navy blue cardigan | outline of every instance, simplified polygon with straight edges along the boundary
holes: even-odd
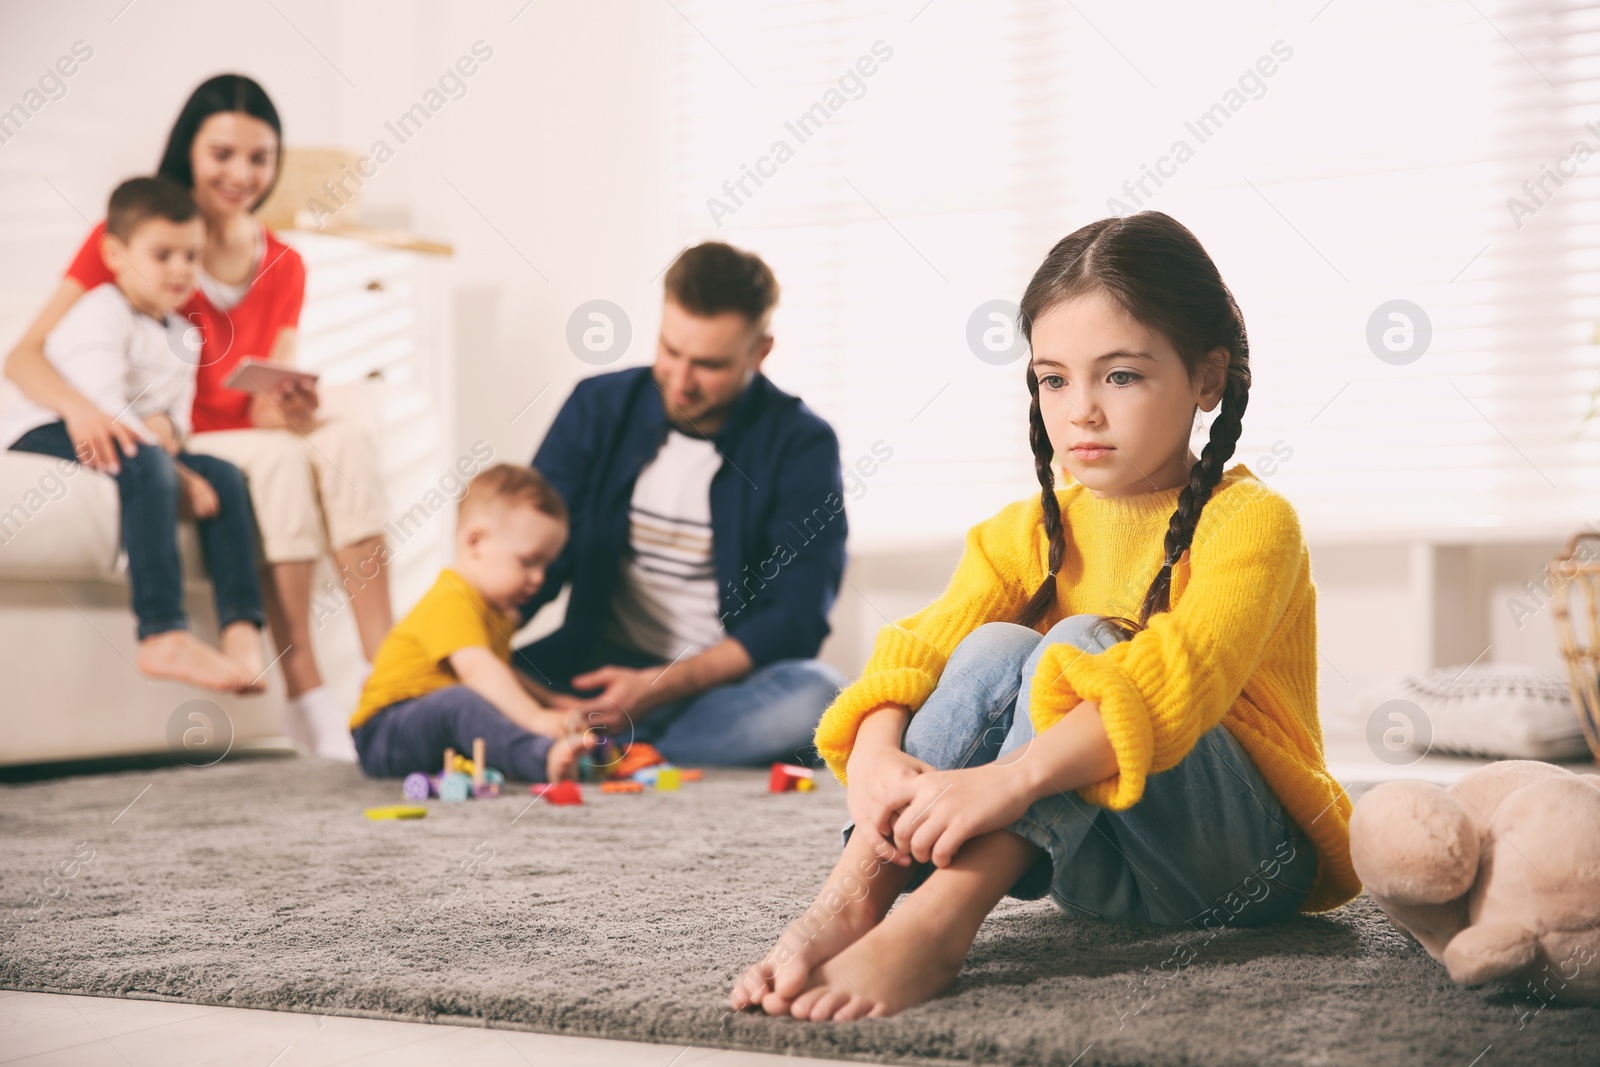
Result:
[[[839,447],[835,431],[797,397],[785,393],[759,372],[741,394],[712,442],[725,461],[710,485],[713,549],[723,630],[743,645],[757,667],[779,660],[814,657],[829,631],[828,616],[842,579],[847,531]],[[524,623],[570,581],[572,589],[563,626],[525,650],[539,661],[580,664],[594,648],[607,621],[629,535],[629,507],[636,478],[664,443],[670,426],[649,366],[601,374],[579,382],[553,422],[532,463],[564,497],[572,516],[569,541],[547,572],[544,588],[519,608]]]

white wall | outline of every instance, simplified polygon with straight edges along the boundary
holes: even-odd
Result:
[[[482,437],[506,460],[526,460],[574,381],[596,371],[566,349],[567,315],[584,300],[606,298],[633,309],[657,306],[660,273],[691,235],[677,231],[666,191],[674,141],[675,78],[683,29],[672,5],[600,0],[579,4],[516,0],[445,5],[367,0],[275,0],[275,6],[109,0],[104,3],[11,8],[0,36],[0,109],[17,102],[40,75],[81,39],[94,54],[0,151],[0,343],[8,344],[45,297],[117,180],[154,168],[171,122],[191,88],[208,75],[234,69],[264,83],[284,117],[287,144],[369,151],[380,138],[396,150],[361,190],[363,222],[403,227],[453,244],[458,379],[454,405],[458,452]],[[1313,546],[1323,601],[1324,702],[1345,698],[1362,679],[1429,665],[1424,616],[1404,547]],[[849,671],[860,665],[876,627],[921,605],[943,587],[959,544],[900,559],[858,559],[841,600],[828,656]],[[1520,629],[1509,626],[1503,602],[1549,555],[1540,547],[1487,556],[1473,590],[1496,597],[1489,623],[1496,647],[1486,658],[1556,663],[1547,611]],[[400,145],[387,127],[480,40],[492,54],[414,138]],[[648,360],[656,327],[654,319],[633,323],[634,343],[622,364]]]

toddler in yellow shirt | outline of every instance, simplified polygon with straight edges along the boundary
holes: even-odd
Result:
[[[476,737],[486,741],[486,762],[514,779],[542,783],[572,778],[589,738],[568,728],[566,711],[577,699],[555,695],[511,667],[511,639],[518,626],[516,608],[541,588],[546,566],[559,555],[568,535],[567,509],[559,494],[532,468],[499,463],[473,478],[458,506],[455,562],[382,642],[350,725],[362,768],[371,777],[397,777],[439,769],[446,748],[469,752]]]
[[[933,605],[882,630],[861,676],[837,696],[816,729],[816,747],[849,791],[844,851],[816,900],[736,982],[729,1004],[814,1021],[886,1016],[936,996],[954,981],[985,917],[1002,897],[1049,898],[1070,915],[1204,928],[1258,924],[1336,907],[1360,893],[1347,848],[1350,801],[1327,770],[1317,709],[1316,590],[1295,509],[1243,464],[1227,465],[1240,436],[1251,378],[1244,318],[1215,265],[1190,230],[1158,211],[1092,222],[1059,242],[1029,282],[1017,322],[1028,342],[1029,436],[1041,491],[972,528],[951,584]],[[1200,459],[1188,449],[1198,411],[1216,412]],[[1070,478],[1056,488],[1056,462]]]

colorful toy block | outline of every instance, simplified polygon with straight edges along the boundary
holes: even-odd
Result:
[[[681,783],[681,770],[673,765],[664,763],[659,765],[643,768],[633,774],[633,780],[661,791],[678,791]]]
[[[611,778],[631,778],[638,771],[644,768],[666,763],[666,759],[648,743],[634,742],[612,768]]]
[[[579,805],[583,803],[580,786],[574,781],[563,781],[550,785],[542,791],[542,795],[546,801],[558,805]]]
[[[791,791],[808,792],[815,788],[814,777],[815,773],[811,768],[774,762],[769,775],[769,793],[781,793]]]
[[[449,802],[461,802],[467,800],[472,794],[472,780],[468,775],[458,772],[453,772],[442,777],[438,785],[438,793],[440,801]]]
[[[630,794],[644,792],[644,784],[631,780],[612,780],[600,783],[600,791],[605,794]]]
[[[428,814],[425,807],[409,805],[390,805],[369,808],[364,812],[368,818],[375,821],[423,818]]]

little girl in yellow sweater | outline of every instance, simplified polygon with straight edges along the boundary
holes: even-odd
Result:
[[[984,918],[1002,897],[1049,898],[1070,915],[1208,928],[1262,923],[1339,906],[1361,891],[1348,854],[1349,799],[1327,771],[1317,709],[1316,588],[1293,507],[1233,457],[1251,382],[1245,325],[1236,302],[1194,234],[1165,214],[1149,211],[1087,225],[1056,244],[1025,290],[1019,322],[1031,345],[1029,434],[1042,493],[972,528],[955,575],[937,602],[881,631],[861,677],[839,694],[816,730],[816,747],[849,791],[844,853],[815,901],[735,984],[729,1004],[814,1020],[887,1016],[937,995],[953,982]],[[1200,459],[1188,450],[1196,410],[1217,411]],[[1056,489],[1053,460],[1071,479]]]

